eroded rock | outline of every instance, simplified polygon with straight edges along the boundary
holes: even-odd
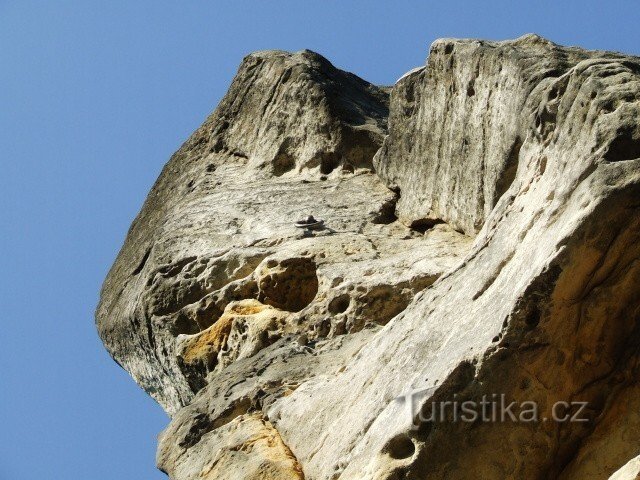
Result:
[[[640,61],[633,56],[561,47],[532,34],[507,43],[447,39],[434,42],[426,66],[404,75],[392,89],[388,136],[386,137],[387,92],[338,69],[314,53],[259,52],[246,58],[229,92],[216,111],[168,163],[138,217],[104,285],[97,317],[100,334],[110,352],[174,418],[159,443],[158,466],[176,480],[197,478],[416,479],[557,479],[607,478],[638,453],[640,422],[637,412],[640,327],[639,267],[640,213]],[[585,401],[584,423],[425,421],[437,402],[479,400],[496,393],[516,402],[533,401],[547,419],[557,401]],[[311,214],[326,221],[316,230],[297,229],[294,222]],[[416,412],[410,413],[405,395],[418,391]]]
[[[609,146],[638,118],[638,60],[613,54],[564,49],[534,36],[500,44],[464,41],[438,41],[433,47],[427,68],[437,85],[456,83],[455,69],[437,69],[437,64],[449,58],[460,64],[473,64],[478,52],[490,51],[493,57],[534,55],[526,64],[558,65],[553,74],[538,75],[522,107],[511,115],[512,123],[524,129],[514,180],[488,215],[470,253],[457,269],[417,296],[411,304],[367,344],[341,375],[302,385],[291,395],[276,402],[267,412],[310,478],[373,479],[408,478],[430,479],[479,477],[486,478],[556,478],[572,459],[592,428],[616,400],[612,386],[631,373],[638,343],[638,251],[636,245],[640,218],[637,209],[640,173],[636,160],[608,161]],[[503,394],[516,401],[535,400],[547,418],[554,402],[577,398],[589,404],[588,423],[417,423],[398,399],[411,390],[433,391],[420,401],[426,411],[435,402],[455,399],[481,401],[483,395]],[[405,112],[410,118],[422,104],[451,109],[460,93],[431,89]],[[400,185],[401,198],[423,198],[423,186],[418,180]],[[459,206],[470,197],[461,187],[446,205]],[[388,143],[376,161],[395,161],[393,145]],[[448,118],[459,118],[466,106],[459,104],[460,114],[450,109]],[[467,209],[441,217],[453,222]],[[555,104],[554,119],[540,117]],[[420,82],[420,73],[405,78],[402,82]],[[477,93],[495,84],[475,85]],[[310,438],[310,432],[322,430],[323,436]],[[466,125],[468,135],[480,129]]]
[[[361,329],[367,321],[382,325],[408,304],[413,294],[436,279],[470,247],[469,238],[451,231],[424,236],[394,222],[395,193],[386,188],[371,171],[371,159],[382,142],[386,127],[388,93],[350,74],[336,69],[321,56],[307,51],[298,53],[260,52],[246,57],[231,88],[214,113],[170,160],[130,231],[122,250],[105,282],[97,314],[99,333],[116,360],[171,414],[190,402],[194,394],[205,385],[207,373],[291,333],[314,339]],[[239,323],[224,313],[230,303],[253,299],[278,310],[278,326],[263,334],[262,326],[252,333],[267,338],[241,337]],[[295,228],[295,221],[312,213],[325,220],[323,228],[311,231]],[[341,313],[331,294],[339,291],[354,298],[352,309]],[[441,244],[432,255],[426,252],[415,256],[416,245]],[[284,147],[295,163],[284,171],[281,162]],[[198,349],[183,350],[194,338],[203,340]],[[375,303],[375,316],[367,314]]]
[[[234,480],[242,478],[248,480],[303,480],[304,476],[301,468],[290,451],[282,441],[276,429],[258,413],[239,415],[229,422],[208,433],[209,438],[195,445],[190,453],[192,462],[184,463],[171,474],[179,478],[194,478],[212,480]],[[214,450],[208,449],[210,443],[216,445]]]

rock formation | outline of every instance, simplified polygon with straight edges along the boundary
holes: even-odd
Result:
[[[562,47],[532,34],[513,41],[438,40],[432,45],[426,66],[409,72],[389,90],[337,69],[315,52],[258,52],[245,58],[228,92],[216,110],[169,161],[145,202],[104,285],[96,316],[99,333],[111,355],[173,418],[159,439],[158,466],[173,479],[534,479],[635,478],[640,450],[640,141],[640,59],[620,54]],[[501,397],[520,404],[531,402],[540,410],[534,421],[458,421],[452,408],[436,420],[433,411],[444,405]],[[566,412],[584,421],[553,421],[556,404],[567,401]],[[297,228],[294,222],[311,214],[325,221],[319,228]]]

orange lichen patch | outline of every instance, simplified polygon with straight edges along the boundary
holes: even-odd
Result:
[[[225,314],[233,313],[233,314],[246,316],[247,315],[253,315],[261,312],[271,307],[267,306],[256,300],[241,300],[243,301],[235,302],[231,303],[226,309]]]
[[[263,317],[272,315],[278,311],[275,308],[253,299],[248,299],[230,303],[226,308],[222,316],[211,326],[187,340],[183,345],[181,353],[182,360],[186,364],[192,364],[201,361],[207,362],[215,357],[226,345],[235,320],[241,317],[256,316],[256,321],[262,320]]]
[[[183,361],[188,364],[193,363],[217,354],[225,345],[233,323],[233,317],[224,315],[210,327],[191,339],[184,347],[182,354]]]

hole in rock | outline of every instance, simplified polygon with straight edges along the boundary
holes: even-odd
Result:
[[[176,337],[181,334],[188,334],[190,335],[195,334],[201,331],[200,325],[190,316],[180,311],[175,317],[173,321],[168,322],[168,330]]]
[[[351,299],[348,294],[343,294],[331,300],[328,306],[329,312],[333,314],[337,314],[345,312],[350,306]]]
[[[295,167],[295,162],[294,158],[290,155],[283,152],[277,154],[272,163],[272,173],[276,176],[280,176],[291,170]]]
[[[405,434],[400,434],[389,440],[389,441],[385,449],[391,458],[399,460],[408,458],[412,456],[415,452],[415,446],[412,440]]]
[[[377,224],[383,224],[385,225],[390,224],[396,221],[397,217],[395,213],[395,209],[397,201],[397,196],[389,201],[383,203],[378,212],[377,212],[372,220],[372,223]]]
[[[467,96],[471,97],[475,95],[474,82],[472,81],[468,84],[467,91]]]
[[[340,155],[334,152],[325,152],[321,154],[319,161],[320,167],[320,173],[325,175],[330,173],[340,165],[342,159]]]
[[[424,233],[428,230],[435,226],[435,225],[445,223],[443,220],[437,219],[430,219],[418,219],[411,222],[409,228],[420,233]]]
[[[311,303],[318,291],[318,281],[315,262],[311,259],[302,257],[286,259],[267,269],[262,275],[258,282],[259,293],[258,298],[261,302],[283,310],[292,311],[299,311]]]
[[[239,158],[244,159],[248,159],[248,155],[240,151],[234,151],[230,153],[232,155]]]
[[[640,133],[633,131],[630,127],[618,133],[617,137],[612,141],[604,157],[604,159],[610,162],[629,160],[640,158]]]

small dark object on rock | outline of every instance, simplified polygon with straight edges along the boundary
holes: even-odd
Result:
[[[309,215],[309,216],[303,219],[298,220],[294,225],[298,228],[304,228],[309,229],[321,227],[324,225],[324,220],[320,219],[316,219],[313,215]]]

